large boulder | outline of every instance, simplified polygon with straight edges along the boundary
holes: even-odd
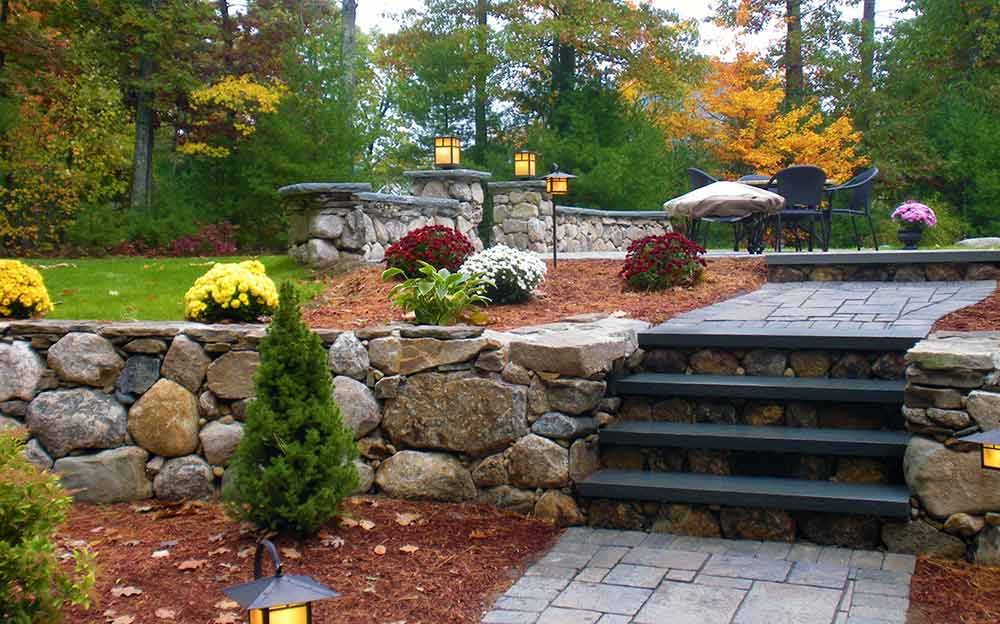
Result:
[[[914,436],[909,443],[904,458],[904,473],[911,492],[918,497],[929,514],[942,520],[956,513],[980,514],[1000,509],[1000,472],[981,469],[981,457],[979,451],[957,452],[936,441],[920,436]]]
[[[179,384],[168,379],[161,379],[134,404],[129,413],[128,430],[136,443],[152,453],[166,457],[175,457],[190,454],[198,447],[199,419],[197,401],[193,394]]]
[[[220,398],[234,400],[243,399],[254,395],[254,385],[253,378],[260,364],[260,355],[254,351],[235,351],[227,353],[216,360],[209,366],[207,376],[209,389]]]
[[[529,434],[516,442],[511,448],[508,455],[509,467],[509,476],[511,484],[519,487],[536,488],[556,488],[569,485],[569,455],[567,449],[552,441],[534,434]]]
[[[104,451],[96,454],[60,458],[54,463],[53,471],[59,475],[63,487],[70,491],[77,501],[89,503],[112,503],[149,498],[152,494],[152,486],[146,475],[145,464],[149,454],[139,447],[128,446]]]
[[[107,339],[92,333],[72,332],[67,334],[49,348],[47,356],[49,366],[64,380],[71,382],[98,387],[105,387],[113,384],[125,363]]]
[[[125,444],[127,417],[125,408],[107,395],[96,390],[80,388],[44,392],[37,396],[29,405],[26,422],[28,428],[42,443],[51,455],[57,459],[65,456],[76,450],[113,448]]]
[[[396,444],[425,449],[441,449],[477,456],[482,456],[504,448],[527,432],[526,410],[527,400],[525,388],[495,380],[454,374],[426,373],[410,377],[397,398],[387,401],[382,426]]]
[[[28,342],[19,341],[12,343],[0,343],[0,402],[8,401],[14,399],[29,401],[34,397],[45,370],[45,366],[41,359],[31,348]]]
[[[977,391],[970,392],[967,398],[966,406],[968,413],[972,418],[984,431],[1000,429],[1000,394],[991,392]]]
[[[635,329],[623,327],[621,331],[613,332],[605,335],[571,331],[534,335],[512,340],[509,345],[510,361],[530,370],[557,373],[568,376],[586,378],[610,371],[615,360],[628,356],[636,349]]]
[[[355,460],[353,461],[358,477],[358,484],[351,494],[354,495],[366,493],[370,491],[374,483],[375,474],[373,468],[368,464],[361,460]]]
[[[551,490],[544,493],[537,501],[534,508],[534,515],[539,518],[547,520],[559,527],[583,524],[584,518],[577,504],[573,498],[557,490]]]
[[[922,520],[915,520],[902,522],[887,522],[882,525],[882,539],[890,552],[941,557],[952,559],[958,559],[964,557],[966,553],[966,543],[961,539],[938,530]]]
[[[173,340],[162,364],[161,373],[165,378],[175,381],[194,393],[198,391],[204,379],[211,361],[199,343],[185,336],[177,336]]]
[[[549,408],[554,411],[575,415],[583,414],[596,408],[604,394],[606,387],[606,383],[602,381],[592,381],[581,379],[573,379],[561,378],[546,382],[546,386]]]
[[[446,364],[453,364],[470,361],[490,344],[486,338],[479,337],[470,339],[440,340],[433,338],[399,338],[391,336],[370,340],[368,352],[371,365],[388,375],[408,375]]]
[[[166,461],[154,480],[153,487],[157,498],[165,500],[209,500],[215,497],[214,479],[211,467],[204,459],[194,455],[183,456]]]
[[[237,422],[212,421],[202,428],[199,434],[204,456],[208,463],[215,466],[223,466],[227,464],[235,452],[243,436],[243,426]]]
[[[677,504],[663,503],[653,527],[654,532],[700,537],[721,537],[721,531],[718,520],[711,511],[703,507],[684,504]]]
[[[335,375],[342,375],[363,381],[367,373],[370,362],[367,350],[353,332],[344,332],[337,337],[329,351],[328,360],[331,371]]]
[[[476,489],[469,471],[455,458],[443,453],[432,453],[406,450],[397,453],[383,462],[376,473],[375,481],[380,488],[392,497],[410,499],[426,499],[444,501],[460,501],[473,499],[476,495]]]
[[[377,427],[381,420],[381,416],[379,406],[374,394],[366,385],[347,376],[338,376],[333,379],[334,386],[333,397],[339,408],[344,425],[353,431],[354,438],[359,439]]]

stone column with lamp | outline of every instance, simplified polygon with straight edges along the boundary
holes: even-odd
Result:
[[[450,168],[429,170],[407,171],[403,174],[409,179],[411,194],[416,197],[426,198],[451,199],[459,202],[457,212],[454,217],[438,215],[433,218],[433,224],[453,227],[470,239],[478,251],[484,247],[477,230],[483,218],[483,209],[485,197],[484,184],[491,177],[491,173],[468,169]]]

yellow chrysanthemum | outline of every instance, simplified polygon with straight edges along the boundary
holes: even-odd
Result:
[[[6,317],[27,318],[41,316],[51,311],[53,307],[50,300],[41,275],[37,270],[16,260],[0,260],[0,317]]]
[[[185,315],[189,320],[210,321],[225,319],[242,320],[254,320],[258,316],[272,313],[278,302],[277,292],[273,281],[267,277],[263,264],[252,260],[239,263],[216,263],[209,271],[199,278],[185,296]]]

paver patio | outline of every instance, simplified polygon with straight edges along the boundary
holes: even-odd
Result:
[[[812,545],[688,537],[653,533],[575,527],[567,530],[548,554],[532,566],[493,606],[481,621],[485,624],[848,624],[904,623],[909,605],[909,586],[915,563],[915,556]]]

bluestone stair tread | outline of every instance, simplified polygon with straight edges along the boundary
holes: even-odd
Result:
[[[851,379],[782,377],[651,373],[637,373],[623,378],[615,382],[615,391],[620,395],[670,396],[708,398],[730,398],[869,403],[902,404],[905,384],[903,380]]]
[[[739,507],[754,507],[884,516],[905,518],[910,514],[909,492],[905,485],[859,484],[770,477],[726,476],[692,473],[650,472],[606,469],[593,473],[578,485],[581,496],[592,498],[604,498],[624,500],[640,500],[696,504],[714,504]]]
[[[602,445],[660,448],[666,447],[718,449],[765,452],[884,457],[902,457],[911,434],[903,431],[821,428],[804,428],[777,426],[732,425],[707,423],[637,422],[619,422],[600,430],[600,441]]]
[[[673,326],[669,321],[638,334],[638,345],[644,349],[669,348],[707,348],[711,347],[735,349],[760,348],[799,350],[845,350],[860,351],[905,352],[925,337],[926,331],[921,328],[884,330],[797,328],[732,328]]]

